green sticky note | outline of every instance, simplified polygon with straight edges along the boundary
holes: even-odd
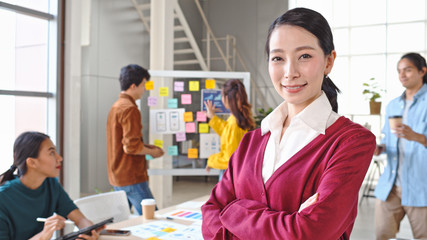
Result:
[[[178,99],[176,98],[171,98],[173,99],[168,99],[168,108],[173,109],[178,108]]]
[[[174,146],[169,146],[168,149],[168,155],[173,156],[177,156],[178,154],[178,146],[176,145],[172,145]]]

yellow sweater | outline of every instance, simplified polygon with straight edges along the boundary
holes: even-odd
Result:
[[[209,121],[209,125],[220,137],[220,152],[210,156],[207,163],[209,167],[217,169],[225,169],[228,167],[228,163],[231,156],[237,148],[243,136],[247,131],[240,128],[237,124],[236,118],[232,114],[226,121],[216,116],[215,116]]]

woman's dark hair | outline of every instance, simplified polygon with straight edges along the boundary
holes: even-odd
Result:
[[[16,138],[13,149],[14,155],[14,160],[12,165],[9,170],[8,170],[0,176],[0,185],[2,185],[7,181],[11,180],[14,178],[13,174],[17,168],[18,170],[18,176],[21,176],[25,174],[27,170],[26,161],[29,157],[33,158],[37,158],[39,154],[40,148],[43,141],[49,138],[49,136],[45,134],[38,132],[24,132]]]
[[[134,64],[130,64],[121,68],[120,77],[119,79],[121,88],[122,91],[126,91],[133,84],[137,85],[138,87],[145,78],[148,81],[150,79],[150,75],[147,70],[138,65]]]
[[[236,79],[230,79],[223,85],[222,90],[222,95],[228,102],[229,107],[231,112],[235,117],[237,121],[239,127],[245,130],[251,130],[255,128],[255,122],[252,116],[251,107],[249,103],[245,88],[243,84],[240,80]]]
[[[412,62],[417,68],[420,72],[421,71],[423,70],[423,67],[427,67],[425,58],[420,55],[421,54],[415,53],[407,53],[401,57],[401,60],[405,58]],[[427,82],[427,72],[423,77],[423,83],[426,84]]]
[[[319,44],[323,51],[326,56],[330,54],[334,50],[334,46],[332,32],[328,23],[326,19],[319,13],[310,9],[304,8],[295,8],[288,11],[276,19],[270,26],[268,33],[265,49],[267,55],[267,59],[269,59],[270,49],[270,40],[272,32],[278,27],[284,25],[297,26],[303,28],[315,36],[318,40]],[[338,112],[337,94],[341,92],[328,76],[324,76],[322,85],[322,89],[327,96],[332,107],[333,111]]]

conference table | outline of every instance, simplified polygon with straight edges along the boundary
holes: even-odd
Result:
[[[137,226],[142,224],[146,225],[157,221],[168,222],[175,224],[181,224],[187,226],[194,224],[194,221],[188,221],[182,218],[173,218],[173,221],[169,218],[164,217],[164,215],[182,209],[200,211],[201,205],[207,201],[210,195],[206,195],[201,197],[190,200],[183,203],[172,206],[162,209],[155,211],[155,219],[146,219],[142,216],[132,218],[119,222],[106,225],[106,229],[122,229]],[[130,240],[153,239],[159,239],[157,238],[149,238],[150,236],[143,238],[140,236],[131,235],[127,236],[117,236],[101,235],[99,239],[102,240],[110,240],[114,239],[119,240]],[[201,235],[200,233],[200,239],[203,239]]]

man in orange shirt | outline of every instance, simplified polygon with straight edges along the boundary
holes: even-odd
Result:
[[[143,143],[141,115],[135,101],[141,98],[145,90],[145,82],[151,78],[148,71],[140,66],[133,64],[121,68],[120,79],[121,92],[119,98],[113,105],[108,116],[106,131],[107,135],[107,166],[109,181],[116,191],[124,190],[131,205],[133,205],[139,214],[142,215],[141,202],[145,198],[154,198],[148,186],[147,164],[145,155],[148,154],[155,158],[160,157],[165,153],[161,148]]]

